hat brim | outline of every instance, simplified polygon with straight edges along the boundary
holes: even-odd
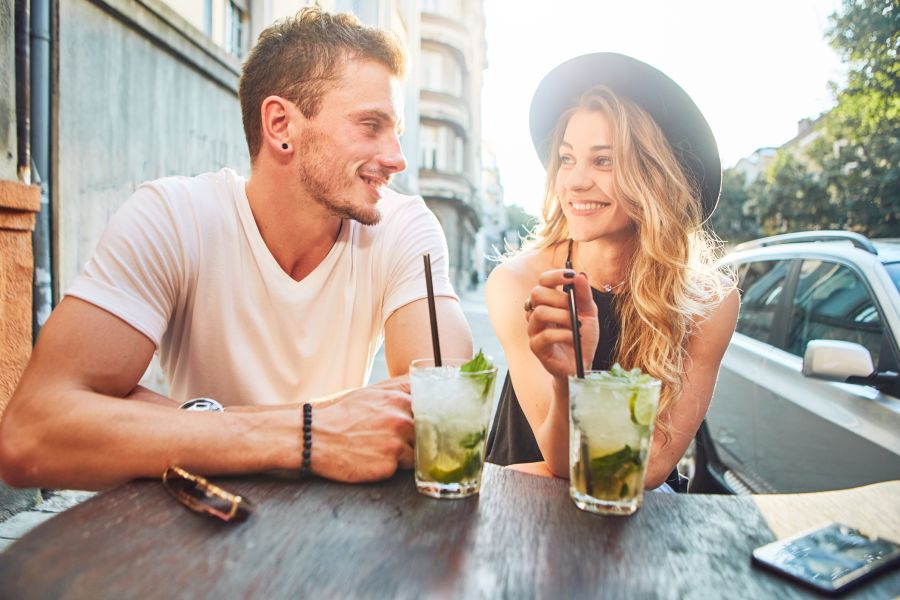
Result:
[[[538,86],[533,97],[530,110],[530,127],[533,144],[545,168],[549,165],[552,133],[561,115],[576,104],[585,91],[597,85],[604,85],[618,95],[628,98],[649,113],[662,130],[686,174],[690,177],[700,193],[704,220],[708,219],[716,207],[720,193],[722,176],[720,156],[712,130],[697,106],[686,92],[664,73],[636,59],[616,53],[593,53],[576,57],[559,65],[547,74]]]

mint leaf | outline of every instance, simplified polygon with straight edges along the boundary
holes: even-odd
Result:
[[[640,468],[642,464],[640,456],[640,450],[636,448],[632,449],[628,444],[620,450],[607,455],[591,459],[590,463],[590,467],[593,477],[597,479],[606,479],[621,474],[620,471],[629,471],[633,468]]]
[[[460,367],[460,372],[480,372],[488,370],[492,368],[491,364],[480,349],[477,355],[471,360]]]
[[[460,444],[463,448],[468,449],[474,449],[485,437],[485,430],[480,430],[480,431],[467,435],[461,440]]]
[[[653,382],[653,377],[647,373],[643,373],[640,368],[635,368],[628,370],[621,367],[620,363],[615,363],[608,371],[601,374],[593,375],[588,379],[626,385],[639,386]]]
[[[471,377],[472,380],[480,382],[483,386],[482,397],[487,398],[490,394],[494,381],[496,373],[493,369],[493,365],[483,353],[480,348],[478,354],[471,360],[460,367],[460,373],[482,373],[482,374]]]

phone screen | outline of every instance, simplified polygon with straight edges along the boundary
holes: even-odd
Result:
[[[838,592],[900,562],[900,545],[891,541],[866,535],[857,529],[836,522],[828,525],[768,544],[753,551],[754,562],[794,578],[825,592]]]

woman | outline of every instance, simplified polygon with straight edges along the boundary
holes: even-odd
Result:
[[[739,300],[732,276],[714,267],[715,245],[702,226],[717,203],[721,180],[720,160],[711,129],[689,96],[666,75],[644,63],[619,54],[601,53],[579,56],[553,69],[540,84],[531,103],[532,140],[548,172],[542,225],[522,251],[494,269],[486,289],[490,319],[507,355],[509,371],[488,443],[487,460],[504,465],[544,461],[551,474],[568,478],[568,376],[576,370],[565,284],[575,284],[585,369],[607,369],[616,361],[627,369],[639,367],[661,381],[660,407],[646,478],[646,489],[677,481],[676,465],[702,422],[710,400],[721,360],[736,324]],[[571,247],[573,269],[563,269]]]

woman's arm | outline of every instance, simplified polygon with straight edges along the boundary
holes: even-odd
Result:
[[[548,271],[539,275],[527,267],[526,255],[503,264],[493,271],[486,285],[487,306],[492,325],[504,349],[514,389],[548,467],[555,476],[568,477],[568,375],[574,373],[575,365],[567,297],[561,286],[575,282],[582,336],[582,352],[588,367],[596,349],[599,335],[597,312],[586,276],[567,277],[564,270]],[[535,310],[527,314],[523,306],[526,299],[530,299]]]
[[[739,308],[739,294],[735,289],[718,305],[707,319],[699,324],[696,331],[689,340],[687,348],[688,359],[681,396],[670,410],[669,432],[671,437],[667,444],[659,427],[655,432],[644,487],[651,489],[658,487],[665,481],[683,455],[705,417],[715,386],[721,361],[730,341],[736,324]]]

